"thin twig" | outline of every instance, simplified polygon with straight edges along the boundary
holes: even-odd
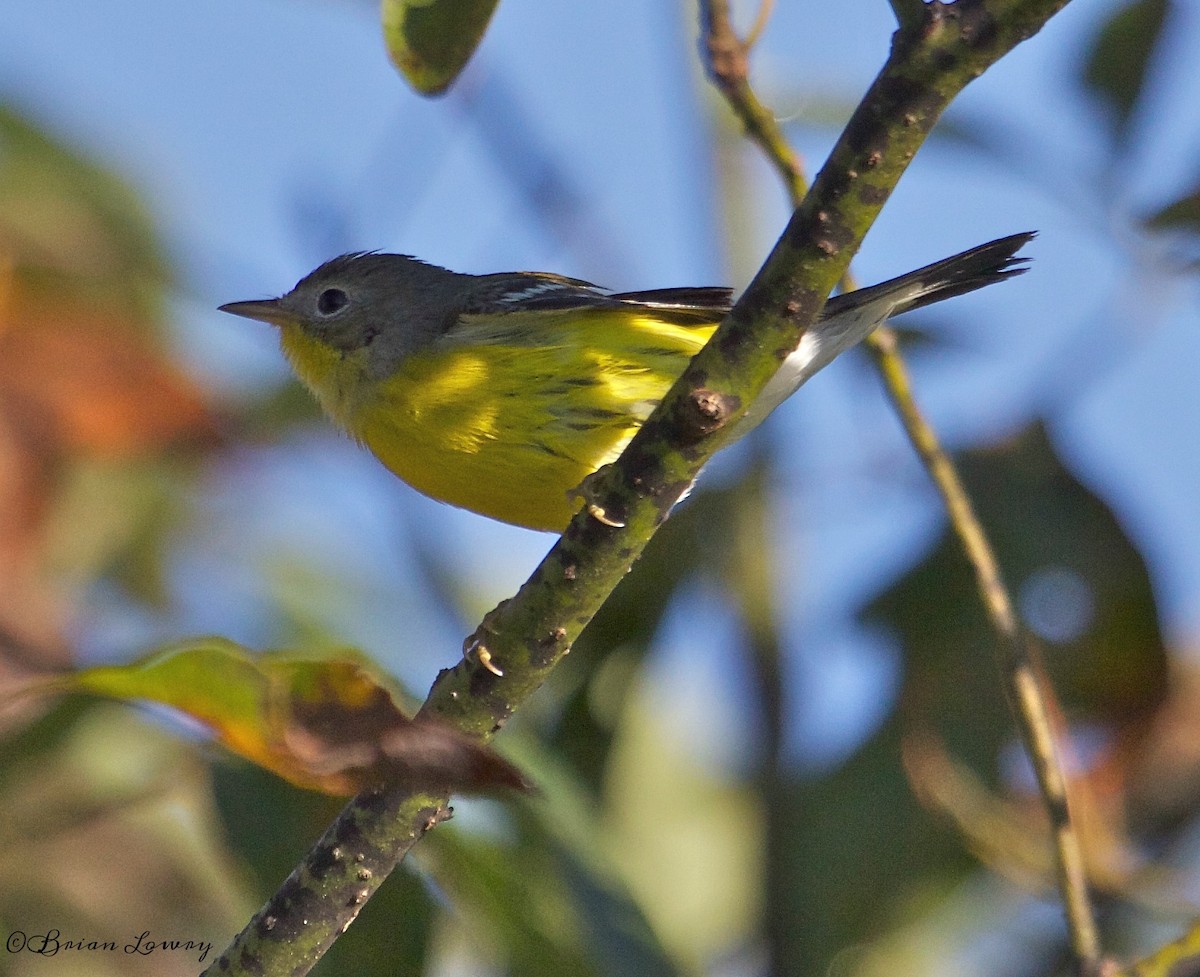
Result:
[[[793,207],[798,206],[808,189],[799,159],[783,134],[772,112],[760,102],[748,81],[748,48],[733,28],[730,18],[728,0],[701,0],[701,21],[704,34],[702,46],[706,53],[705,63],[710,78],[734,109],[745,128],[748,137],[760,146],[785,183]]]
[[[747,50],[753,49],[765,30],[774,8],[774,0],[761,0],[754,22],[747,32],[744,42]]]
[[[1059,714],[1052,689],[1039,666],[1037,648],[1020,623],[994,553],[957,470],[917,405],[895,332],[885,325],[866,340],[891,400],[914,447],[942,497],[950,522],[975,572],[978,590],[992,625],[1006,647],[1004,676],[1023,740],[1033,762],[1044,805],[1051,823],[1059,888],[1062,896],[1074,953],[1082,971],[1095,971],[1100,961],[1099,939],[1088,892],[1080,838],[1070,818],[1065,779],[1055,746],[1051,714]],[[709,74],[744,127],[747,138],[758,145],[782,177],[795,207],[809,190],[803,168],[773,114],[758,99],[748,78],[749,40],[741,41],[731,23],[727,0],[700,0]],[[898,0],[892,4],[902,27],[919,13],[912,4]],[[840,284],[844,292],[857,287],[848,269]]]
[[[1096,971],[1100,960],[1099,938],[1088,892],[1086,872],[1079,835],[1070,816],[1065,776],[1057,752],[1051,714],[1060,714],[1049,681],[1040,667],[1038,648],[1020,622],[996,558],[959,475],[915,401],[906,365],[898,351],[895,332],[887,331],[870,347],[892,402],[913,445],[941,495],[952,526],[975,573],[978,590],[990,622],[1004,643],[1003,674],[1022,738],[1033,764],[1044,806],[1050,821],[1058,880],[1071,938],[1072,948],[1082,972]]]

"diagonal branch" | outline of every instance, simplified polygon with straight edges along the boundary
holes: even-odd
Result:
[[[895,332],[885,324],[866,340],[888,393],[913,446],[942,497],[951,524],[976,575],[978,591],[990,621],[1005,645],[1004,672],[1008,693],[1026,748],[1033,761],[1044,805],[1051,823],[1058,879],[1076,959],[1083,971],[1095,969],[1100,957],[1099,941],[1089,898],[1081,844],[1069,814],[1065,780],[1055,748],[1051,716],[1060,714],[1052,688],[1041,671],[1037,646],[1021,626],[994,553],[957,470],[917,405]],[[805,195],[808,185],[801,165],[772,113],[758,99],[748,79],[749,42],[739,38],[731,23],[727,0],[700,0],[710,75],[743,125],[748,139],[757,144],[781,175],[795,207]],[[923,14],[921,0],[892,0],[902,30],[911,29]],[[856,287],[848,271],[841,283],[846,292]]]
[[[582,511],[517,594],[488,614],[467,645],[484,646],[505,674],[496,676],[473,655],[438,676],[423,709],[482,737],[490,737],[543,682],[624,575],[708,459],[728,441],[728,427],[757,396],[812,323],[906,167],[945,108],[965,85],[1023,40],[1035,34],[1068,0],[963,0],[949,5],[933,0],[896,31],[891,54],[757,277],[620,457],[589,480],[587,496],[610,517],[604,522]],[[207,972],[305,975],[354,919],[364,903],[420,836],[445,815],[445,796],[380,789],[356,796],[278,891]]]

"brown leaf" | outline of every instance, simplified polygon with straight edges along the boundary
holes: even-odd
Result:
[[[409,719],[361,657],[347,651],[338,657],[314,658],[279,652],[257,655],[222,638],[204,638],[174,646],[127,665],[88,669],[57,679],[45,688],[86,691],[126,700],[147,700],[171,706],[203,723],[225,747],[301,787],[344,796],[371,786],[398,783],[410,788],[459,792],[489,792],[501,788],[530,789],[520,772],[486,745],[435,719]]]
[[[22,284],[18,278],[0,309],[0,408],[14,429],[25,434],[25,451],[50,458],[71,452],[103,457],[125,457],[163,448],[177,442],[211,443],[218,437],[215,423],[197,387],[151,343],[147,326],[131,319],[128,311],[97,307],[67,295],[57,295]]]

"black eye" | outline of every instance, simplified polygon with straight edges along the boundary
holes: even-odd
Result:
[[[333,315],[345,307],[349,302],[349,297],[344,291],[338,288],[328,288],[318,295],[316,306],[319,313],[325,316]]]

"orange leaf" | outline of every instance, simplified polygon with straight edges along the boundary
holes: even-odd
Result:
[[[175,708],[204,724],[225,747],[299,786],[336,795],[349,795],[371,785],[400,783],[412,788],[476,792],[501,788],[529,789],[518,770],[485,745],[436,720],[411,719],[397,707],[387,687],[371,673],[364,659],[348,651],[339,657],[313,658],[280,651],[257,655],[223,638],[189,640],[126,665],[91,668],[52,681],[51,688],[89,692],[124,700],[148,700]]]
[[[97,456],[126,456],[153,450],[184,439],[210,442],[217,436],[214,423],[197,388],[153,346],[146,327],[139,327],[127,309],[111,310],[65,296],[22,286],[19,277],[10,287],[0,321],[0,409],[18,418],[20,429],[35,431],[48,440],[40,450],[77,451]]]

